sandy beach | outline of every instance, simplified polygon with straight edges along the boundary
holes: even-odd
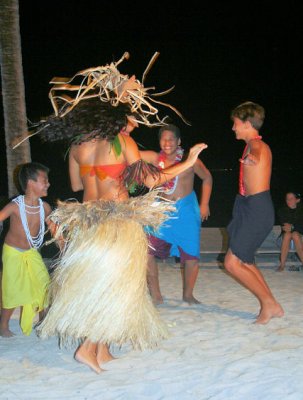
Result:
[[[178,264],[160,263],[160,282],[165,304],[158,306],[159,312],[168,325],[171,336],[156,349],[142,352],[133,350],[129,344],[119,348],[113,346],[112,351],[117,359],[103,366],[107,371],[98,375],[85,366],[76,362],[73,358],[74,349],[60,349],[56,338],[40,340],[34,332],[28,337],[23,336],[18,325],[18,312],[14,313],[10,328],[17,334],[12,338],[0,338],[0,399],[62,399],[143,400],[147,399],[158,400],[224,400],[286,400],[303,400],[303,302],[302,297],[303,273],[293,271],[277,272],[273,269],[261,269],[274,294],[285,310],[285,317],[272,320],[268,325],[262,326],[253,323],[258,311],[258,302],[250,293],[219,268],[200,268],[195,294],[202,304],[190,306],[181,301],[181,278]]]

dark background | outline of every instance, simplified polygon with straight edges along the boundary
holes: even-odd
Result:
[[[261,133],[273,151],[272,197],[277,207],[281,205],[286,191],[291,190],[301,193],[303,184],[302,161],[302,64],[301,60],[302,38],[300,3],[296,1],[289,1],[281,6],[274,2],[234,2],[230,1],[202,2],[195,1],[165,2],[149,2],[59,1],[43,1],[28,0],[20,2],[20,21],[24,74],[28,119],[33,122],[39,121],[41,117],[53,113],[48,96],[50,87],[49,82],[53,76],[69,77],[80,70],[106,64],[119,59],[126,50],[132,57],[120,65],[119,72],[130,75],[135,74],[139,80],[154,53],[159,50],[160,55],[147,76],[144,86],[155,86],[158,93],[174,85],[175,90],[160,99],[173,105],[192,123],[189,127],[169,109],[160,108],[160,116],[169,115],[181,129],[183,137],[182,143],[185,150],[197,142],[206,142],[210,147],[199,156],[212,173],[214,180],[213,194],[211,200],[211,216],[204,226],[223,226],[228,223],[237,186],[239,159],[245,143],[236,141],[231,129],[230,110],[244,101],[250,100],[262,104],[266,111],[266,118]],[[49,198],[50,202],[74,196],[69,187],[67,163],[64,157],[67,150],[60,145],[44,145],[36,138],[31,139],[32,160],[42,162],[51,168]],[[158,150],[157,129],[140,128],[132,135],[139,144],[153,150]],[[1,195],[7,192],[5,168],[1,167],[0,180]],[[1,165],[5,167],[5,153],[1,152]],[[194,186],[198,193],[201,184],[198,180]],[[1,149],[5,147],[2,134]]]

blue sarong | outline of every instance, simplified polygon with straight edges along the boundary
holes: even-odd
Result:
[[[200,245],[201,221],[200,210],[196,194],[193,190],[190,194],[176,201],[175,206],[177,211],[169,213],[170,218],[163,223],[157,231],[152,231],[147,228],[147,232],[156,237],[170,244],[171,244],[170,252],[170,256],[180,257],[180,252],[178,248],[179,247],[188,254],[194,257],[200,258]]]

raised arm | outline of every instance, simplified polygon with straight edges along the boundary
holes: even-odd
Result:
[[[183,172],[194,165],[201,151],[208,147],[205,143],[201,143],[197,144],[191,148],[187,159],[182,162],[169,167],[161,171],[157,171],[157,175],[150,173],[148,173],[142,176],[142,183],[148,187],[151,188],[158,186],[171,179]],[[135,141],[129,136],[124,138],[123,145],[123,153],[128,164],[131,169],[133,165],[139,161],[142,161],[138,147]]]

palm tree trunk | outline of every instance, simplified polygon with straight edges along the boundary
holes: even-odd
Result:
[[[14,176],[17,166],[23,163],[31,161],[30,146],[29,141],[25,141],[15,149],[12,149],[12,142],[19,136],[24,136],[27,131],[27,123],[25,99],[25,93],[22,62],[21,43],[19,20],[19,5],[18,0],[1,0],[0,15],[0,57],[4,118],[7,167],[8,194],[9,198],[17,193],[17,189],[14,184]]]

